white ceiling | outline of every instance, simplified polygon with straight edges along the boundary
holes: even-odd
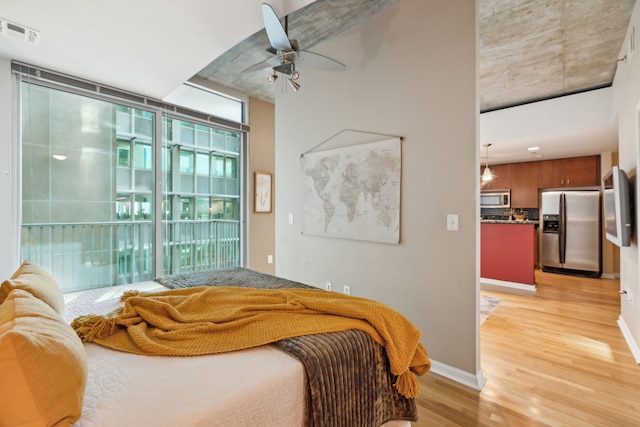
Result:
[[[483,144],[491,144],[488,150],[490,164],[531,161],[591,155],[618,151],[618,139],[617,120],[612,111],[612,88],[608,87],[585,92],[488,112],[480,115],[479,138],[481,146],[481,163],[484,165],[487,151]],[[533,152],[528,150],[537,147]]]
[[[1,0],[0,18],[38,30],[42,36],[37,47],[0,35],[0,56],[68,74],[162,100],[182,83],[204,70],[218,58],[263,28],[260,4],[265,0],[184,0],[180,2],[159,2],[150,0],[95,2],[83,0]],[[480,0],[480,97],[484,109],[551,97],[580,89],[607,86],[612,80],[617,58],[634,0],[605,0],[578,2],[567,0]],[[543,132],[533,126],[530,134],[491,139],[490,163],[530,160],[533,156],[523,150],[533,144],[542,147],[537,155],[551,158],[585,155],[617,150],[617,125],[609,112],[601,112],[609,122],[598,121],[598,126],[579,126],[559,132]],[[569,39],[573,30],[588,31],[598,37],[585,37],[581,32],[574,36],[581,40],[582,51],[590,52],[585,43],[595,41],[599,49],[587,54],[595,59],[589,63],[564,63],[563,70],[573,73],[571,78],[562,77],[563,82],[580,81],[580,86],[558,86],[555,72],[546,73],[547,78],[527,78],[525,60],[537,61],[530,68],[537,77],[544,77],[541,57],[556,61],[569,56],[564,49],[574,46]],[[307,10],[322,11],[321,4],[327,4],[324,14],[331,14],[338,3],[332,0],[274,0],[269,2],[281,17],[314,2],[314,7]],[[357,7],[372,9],[372,3],[392,6],[397,0],[348,0],[352,20]],[[529,55],[518,55],[518,68],[513,65],[514,54],[508,51],[515,47]],[[536,30],[543,21],[556,26],[542,34]],[[587,73],[591,66],[604,65],[605,73]],[[523,78],[527,91],[526,97],[512,87],[523,83]],[[480,143],[487,142],[487,136],[481,119]],[[565,31],[557,24],[570,20],[574,23]],[[515,19],[541,15],[544,19]],[[262,82],[264,76],[257,72],[255,78]],[[553,31],[561,31],[563,37],[555,37]],[[499,111],[522,111],[518,107]],[[508,33],[522,29],[522,35]],[[552,46],[556,38],[561,47]]]
[[[35,46],[7,37],[0,37],[0,56],[75,76],[158,99],[162,99],[231,47],[263,28],[261,9],[262,0],[183,0],[179,2],[159,2],[155,0],[113,0],[100,2],[81,0],[1,0],[0,18],[37,30],[41,35],[39,46]],[[313,0],[294,1],[281,0],[270,2],[279,10],[288,13],[294,10],[292,4],[302,7]]]

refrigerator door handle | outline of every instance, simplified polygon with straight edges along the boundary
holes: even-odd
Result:
[[[559,221],[559,254],[560,258],[559,260],[560,264],[565,264],[566,252],[566,206],[565,193],[560,193],[560,201],[559,212],[560,216]]]

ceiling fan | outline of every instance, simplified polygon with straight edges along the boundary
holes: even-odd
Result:
[[[247,73],[265,69],[271,69],[271,73],[267,77],[268,84],[274,84],[278,78],[278,73],[288,76],[287,80],[295,92],[300,89],[300,85],[294,81],[300,77],[297,68],[314,68],[329,71],[341,71],[347,69],[345,65],[328,57],[305,50],[300,50],[297,40],[288,38],[288,16],[285,16],[285,22],[284,26],[271,6],[263,2],[262,7],[263,19],[267,36],[271,46],[266,50],[275,56],[256,64],[244,70],[243,73]]]

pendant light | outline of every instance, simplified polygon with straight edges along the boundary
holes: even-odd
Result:
[[[489,157],[488,152],[488,148],[493,144],[487,143],[489,144],[483,144],[483,148],[484,146],[486,150],[485,164],[485,168],[484,171],[482,175],[482,181],[485,182],[490,181],[493,179],[493,175],[492,175],[488,165],[488,159]]]

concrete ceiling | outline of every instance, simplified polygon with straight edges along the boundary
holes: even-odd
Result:
[[[611,85],[616,68],[618,58],[635,0],[479,0],[479,94],[481,111],[493,110]],[[289,15],[289,36],[299,41],[301,48],[311,50],[315,46],[345,31],[372,15],[395,3],[399,0],[318,0]],[[264,31],[260,31],[218,57],[196,75],[200,77],[270,102],[274,102],[274,87],[265,83],[266,71],[243,74],[241,71],[271,56],[265,49],[270,46]]]
[[[479,87],[481,111],[511,106],[611,85],[617,65],[618,56],[623,43],[635,0],[480,0],[479,25]]]

